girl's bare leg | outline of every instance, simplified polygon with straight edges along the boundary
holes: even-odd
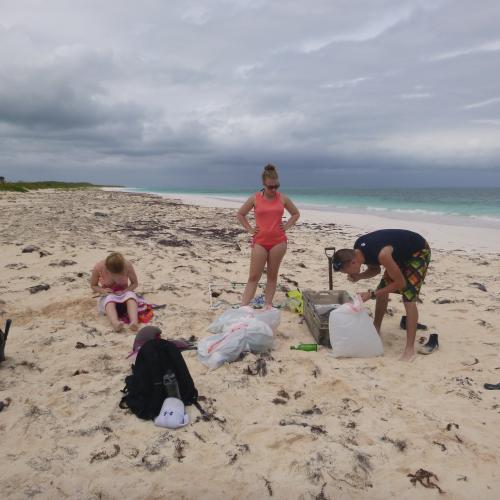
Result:
[[[265,300],[266,306],[272,307],[274,297],[276,289],[279,270],[281,262],[287,250],[287,242],[283,242],[271,248],[268,253],[267,264],[267,280],[265,292]]]
[[[242,307],[248,305],[254,296],[260,279],[267,260],[268,253],[266,249],[256,243],[252,248],[249,275],[249,276],[242,298],[241,303]]]
[[[123,322],[119,321],[118,314],[116,308],[116,304],[114,303],[108,303],[105,308],[106,314],[110,321],[114,330],[118,332],[122,330],[124,326]]]
[[[130,330],[135,331],[137,331],[139,327],[138,316],[138,308],[137,303],[135,299],[130,299],[126,301],[127,311],[130,320],[130,324],[129,326]]]

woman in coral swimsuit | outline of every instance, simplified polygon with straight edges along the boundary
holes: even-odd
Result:
[[[267,307],[271,307],[276,288],[279,268],[287,248],[287,240],[286,231],[294,225],[299,218],[299,211],[288,197],[278,192],[280,185],[277,171],[275,167],[269,164],[264,169],[262,175],[263,189],[249,197],[239,210],[237,216],[241,224],[252,236],[252,246],[249,276],[242,298],[241,305],[248,305],[253,298],[259,281],[265,266],[267,263],[267,281],[265,291],[265,303]],[[251,226],[247,219],[247,215],[253,208],[255,213],[255,227]],[[281,222],[285,208],[291,215],[286,222]]]

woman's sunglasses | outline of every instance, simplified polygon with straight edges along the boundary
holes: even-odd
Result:
[[[264,187],[271,190],[275,190],[279,189],[280,185],[278,182],[277,184],[273,185],[266,185],[265,183]]]

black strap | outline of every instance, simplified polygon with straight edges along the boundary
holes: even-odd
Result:
[[[200,411],[201,415],[206,415],[207,413],[201,406],[199,402],[194,400],[193,405]]]

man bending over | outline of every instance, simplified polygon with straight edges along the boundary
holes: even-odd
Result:
[[[429,245],[421,235],[407,230],[393,229],[385,229],[369,233],[358,238],[354,245],[354,249],[341,249],[335,252],[332,262],[333,270],[348,274],[348,279],[353,282],[374,277],[381,272],[381,265],[386,269],[376,291],[369,290],[360,294],[364,302],[371,298],[376,300],[374,325],[379,334],[383,318],[386,313],[389,293],[401,293],[406,312],[406,324],[407,336],[405,349],[400,359],[409,362],[415,355],[415,341],[418,318],[417,300],[431,257],[431,251]],[[367,266],[366,270],[359,272],[363,263]]]

